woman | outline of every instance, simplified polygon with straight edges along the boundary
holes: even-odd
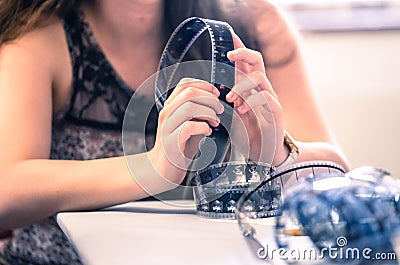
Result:
[[[335,161],[346,167],[346,162],[339,151],[309,86],[295,35],[275,7],[263,0],[250,1],[140,0],[83,0],[79,1],[63,0],[31,1],[1,0],[0,5],[0,147],[0,232],[14,230],[13,237],[0,255],[4,261],[13,264],[79,264],[80,260],[55,223],[54,216],[57,212],[95,209],[145,198],[149,196],[131,176],[126,166],[121,145],[121,128],[125,108],[135,89],[147,78],[156,72],[162,50],[173,29],[186,17],[197,16],[228,21],[250,49],[246,48],[239,38],[235,37],[236,50],[227,56],[257,84],[258,93],[267,99],[275,116],[275,127],[263,124],[256,128],[249,126],[256,119],[251,111],[252,106],[241,99],[254,85],[238,83],[228,99],[233,103],[252,136],[249,158],[259,157],[260,129],[266,137],[276,136],[272,164],[278,166],[287,159],[289,152],[283,141],[284,128],[292,134],[300,150],[298,161],[319,159]],[[179,185],[183,179],[187,170],[178,167],[167,158],[163,145],[171,146],[170,150],[179,150],[187,156],[193,156],[201,138],[211,133],[211,128],[219,123],[217,116],[221,111],[217,90],[207,83],[196,80],[182,80],[158,117],[151,115],[149,141],[156,140],[149,152],[137,147],[137,154],[130,157],[137,175],[145,176],[151,187],[151,195],[172,189],[175,185],[166,185],[159,176]],[[188,101],[197,115],[189,118],[182,116],[182,109]],[[180,93],[188,87],[197,96],[206,99],[200,103],[193,100],[193,94]],[[169,126],[173,128],[167,133],[162,129]]]

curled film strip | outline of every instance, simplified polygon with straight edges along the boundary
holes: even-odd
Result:
[[[165,48],[160,61],[159,71],[156,80],[156,106],[160,112],[171,91],[183,77],[196,77],[196,73],[190,73],[186,76],[176,74],[186,71],[178,70],[190,48],[202,34],[206,33],[210,40],[210,46],[211,63],[210,67],[205,67],[208,75],[207,80],[220,90],[220,100],[224,106],[224,111],[220,116],[221,124],[215,128],[210,136],[215,145],[215,149],[200,147],[202,156],[210,160],[192,163],[190,170],[196,172],[193,180],[194,184],[194,196],[198,214],[206,217],[219,218],[233,217],[237,200],[249,188],[249,184],[257,179],[260,181],[260,175],[255,179],[255,174],[263,175],[260,171],[269,171],[270,165],[262,168],[250,165],[232,163],[222,163],[226,157],[229,146],[229,132],[232,122],[233,104],[226,102],[225,97],[234,84],[235,78],[235,64],[227,59],[227,53],[234,48],[230,25],[224,22],[193,17],[182,22],[172,34]],[[246,179],[250,180],[246,185]]]
[[[234,49],[230,25],[224,22],[192,17],[182,22],[172,34],[164,50],[160,61],[159,70],[156,79],[156,105],[159,111],[162,109],[165,102],[175,86],[184,77],[196,77],[196,73],[189,73],[188,76],[181,76],[177,75],[178,69],[186,54],[197,39],[204,33],[208,33],[211,43],[211,66],[209,70],[209,79],[212,84],[219,89],[220,93],[219,99],[223,102],[225,108],[224,112],[220,116],[221,124],[215,128],[209,138],[213,139],[216,146],[215,150],[211,150],[206,148],[200,149],[204,157],[213,157],[212,163],[201,163],[201,168],[222,162],[226,156],[229,145],[229,132],[232,120],[233,105],[226,102],[225,97],[234,84],[235,76],[235,65],[227,57],[227,52]],[[199,168],[191,166],[192,171]]]

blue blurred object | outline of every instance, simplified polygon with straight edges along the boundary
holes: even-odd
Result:
[[[313,246],[318,252],[318,256],[313,262],[317,264],[399,264],[397,258],[400,241],[400,181],[393,178],[388,172],[372,167],[361,167],[345,174],[329,175],[321,174],[299,179],[297,185],[293,185],[285,191],[283,203],[281,209],[282,213],[277,219],[275,230],[275,239],[279,248],[290,250],[298,248],[298,242],[308,242],[308,246]],[[309,260],[306,264],[312,264]]]

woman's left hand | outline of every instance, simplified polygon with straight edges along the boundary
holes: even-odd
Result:
[[[239,149],[241,153],[247,155],[250,160],[257,161],[277,165],[286,159],[288,152],[283,144],[284,140],[283,111],[277,95],[274,90],[266,75],[262,53],[246,48],[237,35],[233,34],[235,46],[235,50],[228,52],[228,58],[236,63],[236,80],[235,85],[227,96],[227,102],[234,102],[234,115],[231,138],[234,146]],[[247,140],[243,137],[247,136]]]

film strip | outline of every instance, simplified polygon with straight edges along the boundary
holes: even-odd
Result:
[[[192,17],[182,22],[172,34],[164,50],[160,61],[159,70],[156,79],[156,106],[159,111],[162,109],[165,102],[180,78],[176,73],[185,56],[191,47],[203,33],[208,33],[211,44],[210,50],[211,60],[211,66],[206,81],[210,81],[213,85],[219,89],[220,93],[219,99],[226,105],[224,112],[220,116],[221,124],[216,128],[214,128],[212,133],[209,137],[214,140],[216,147],[216,153],[207,153],[208,150],[203,150],[205,156],[215,157],[209,165],[223,162],[229,146],[229,131],[232,120],[233,105],[225,100],[226,96],[234,84],[235,78],[235,64],[227,59],[227,53],[234,48],[230,25],[224,22],[205,19],[196,17]],[[197,73],[192,73],[194,76],[183,76],[186,77],[195,77]]]
[[[227,162],[211,166],[206,170],[199,171],[195,174],[194,181],[194,196],[198,215],[210,218],[227,218],[234,219],[237,203],[242,196],[259,185],[263,181],[270,178],[273,167],[268,164],[262,164],[250,162]],[[278,178],[265,185],[260,191],[261,196],[260,200],[254,201],[252,205],[247,205],[247,207],[257,208],[262,207],[269,217],[278,215],[278,209],[281,204],[281,192],[282,180]]]

